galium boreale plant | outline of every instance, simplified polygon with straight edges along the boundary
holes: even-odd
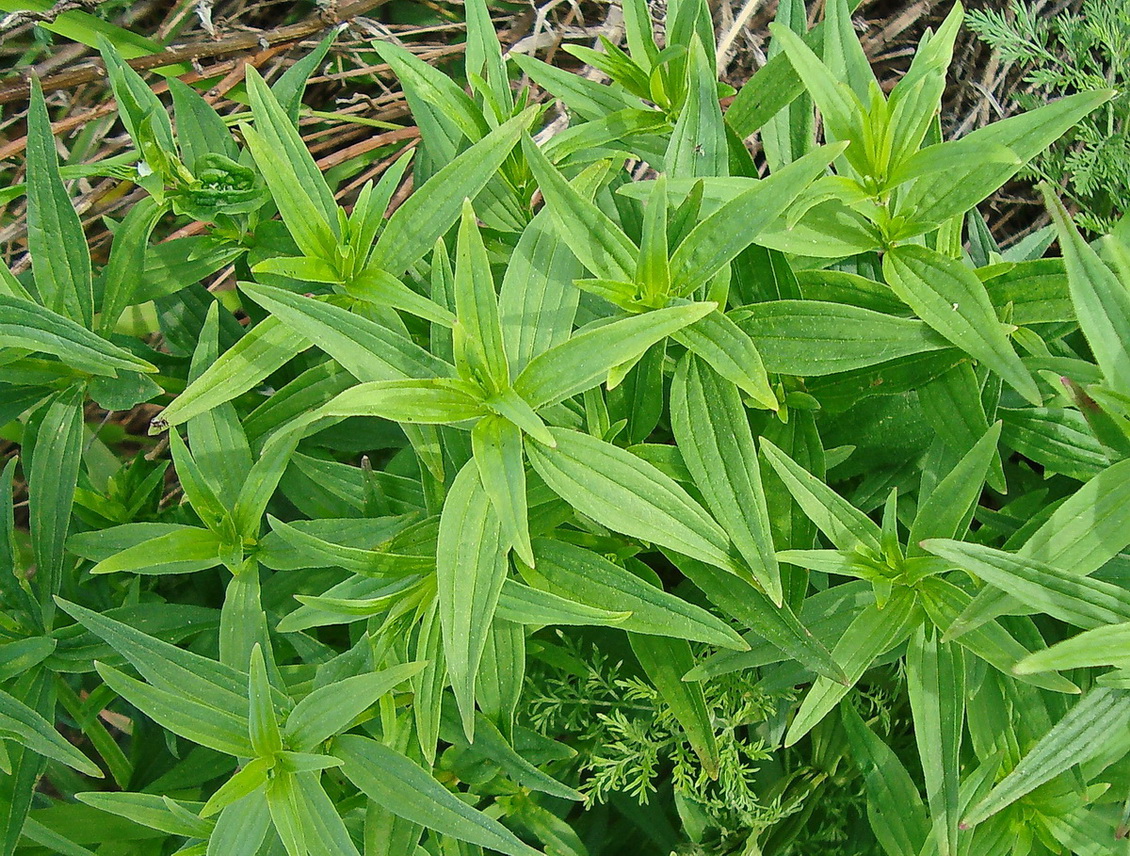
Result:
[[[1129,527],[1126,242],[1119,234],[1087,246],[1050,195],[1064,258],[1044,260],[1038,239],[1003,253],[972,208],[1112,93],[1084,92],[947,142],[936,116],[962,8],[956,6],[888,97],[877,86],[840,0],[809,33],[799,1],[781,3],[770,60],[721,111],[708,7],[692,0],[669,3],[661,51],[642,2],[627,4],[628,51],[578,55],[610,74],[606,87],[501,51],[485,3],[471,0],[465,65],[458,83],[391,43],[373,47],[399,78],[422,132],[411,196],[387,213],[410,163],[402,158],[344,208],[295,128],[303,82],[322,54],[270,86],[248,68],[249,113],[234,135],[202,99],[174,85],[174,123],[142,80],[106,48],[110,79],[143,163],[135,170],[148,195],[116,228],[109,262],[96,278],[56,164],[42,98],[33,98],[29,144],[30,276],[3,276],[0,403],[26,448],[30,535],[17,528],[9,461],[0,519],[4,574],[2,854],[86,853],[112,823],[145,854],[446,854],[785,853],[839,842],[892,856],[1109,852],[1128,796],[1124,635]],[[157,400],[169,459],[128,465],[84,424],[88,397],[110,412]],[[571,126],[538,144],[547,114],[513,81],[522,71],[559,97]],[[569,702],[611,662],[623,677],[600,685],[605,718]],[[234,262],[239,283],[219,300],[199,282]],[[205,235],[159,243],[163,229],[191,217],[208,223]],[[768,177],[742,142],[760,130]],[[646,161],[658,177],[635,182],[624,161]],[[65,235],[65,254],[47,251],[48,231]],[[117,788],[96,790],[90,777],[105,769]],[[159,498],[170,462],[177,492]],[[823,806],[846,808],[825,830]]]

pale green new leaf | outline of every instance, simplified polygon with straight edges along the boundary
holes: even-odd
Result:
[[[741,554],[755,579],[778,605],[783,599],[779,568],[775,557],[764,490],[761,481],[760,466],[747,415],[736,387],[721,378],[691,354],[681,360],[672,384],[671,401],[671,424],[679,449],[709,507]]]
[[[637,359],[655,343],[702,318],[717,307],[712,303],[691,303],[648,312],[583,329],[561,344],[534,357],[514,381],[514,390],[535,410],[555,404],[589,389],[603,381],[613,368]]]
[[[525,466],[521,430],[511,422],[497,415],[488,415],[479,420],[470,432],[474,460],[478,469],[480,480],[500,521],[505,541],[526,564],[532,566],[535,562],[530,540],[527,510]]]
[[[979,824],[1057,776],[1095,756],[1103,747],[1109,735],[1125,729],[1130,723],[1130,692],[1096,686],[1079,700],[1067,713],[1021,760],[1017,766],[962,818],[962,827],[969,827]]]
[[[250,330],[234,345],[224,353],[168,407],[154,421],[150,431],[156,433],[184,422],[248,391],[296,355],[310,346],[310,340],[275,318],[271,317],[265,319]]]
[[[992,369],[1030,402],[1038,406],[1042,401],[1039,391],[1027,368],[1021,363],[996,315],[984,286],[972,271],[959,261],[922,246],[902,244],[885,254],[883,264],[885,276],[894,291],[923,320],[948,340]]]
[[[376,381],[358,384],[344,391],[322,407],[317,413],[326,416],[372,416],[405,423],[422,424],[453,424],[483,416],[486,411],[478,389],[473,384],[454,378],[441,377],[420,379]]]
[[[473,739],[476,675],[507,571],[506,553],[500,520],[480,480],[478,466],[472,461],[464,465],[455,479],[444,503],[440,521],[436,558],[436,584],[446,663],[468,738]]]
[[[592,436],[565,429],[550,429],[558,445],[551,450],[533,441],[527,445],[527,455],[533,467],[548,485],[579,512],[618,532],[666,547],[739,575],[744,572],[731,555],[731,545],[723,530],[681,486],[650,464],[629,452]]]

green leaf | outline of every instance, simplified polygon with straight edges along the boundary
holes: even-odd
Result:
[[[446,165],[404,202],[389,219],[372,252],[370,264],[395,275],[409,268],[423,257],[459,217],[465,199],[474,198],[495,174],[534,119],[536,111],[530,108],[497,128]]]
[[[752,304],[731,312],[730,316],[753,341],[768,371],[807,377],[819,376],[858,369],[906,356],[947,348],[950,344],[921,321],[897,317],[841,303],[831,303],[814,300],[774,300]]]
[[[736,388],[705,367],[691,354],[680,361],[671,390],[671,424],[678,447],[709,507],[741,554],[755,579],[778,606],[783,600],[781,581],[773,546],[765,495],[761,482],[760,467],[747,415]]]
[[[32,549],[36,564],[34,587],[39,600],[45,625],[50,628],[54,609],[53,597],[61,590],[66,563],[64,546],[70,526],[76,486],[80,474],[84,425],[81,387],[76,387],[56,395],[47,406],[31,456],[29,479],[29,521]]]
[[[206,700],[208,705],[236,716],[242,724],[241,733],[246,741],[247,693],[247,675],[201,655],[181,649],[122,622],[58,598],[59,606],[97,636],[104,640],[119,654],[129,661],[148,682],[171,695],[182,693],[194,699]]]
[[[834,682],[825,677],[819,677],[806,695],[788,729],[784,741],[785,747],[794,745],[824,718],[840,701],[878,657],[895,647],[910,635],[918,621],[914,596],[908,589],[900,588],[893,592],[885,606],[881,609],[876,605],[869,606],[860,612],[836,645],[832,655],[848,678],[848,685]]]
[[[687,97],[675,125],[664,159],[667,174],[676,178],[705,176],[714,177],[728,175],[728,153],[724,122],[719,104],[715,68],[702,43],[692,39],[687,66]]]
[[[219,565],[222,542],[219,536],[210,530],[196,527],[188,527],[163,534],[118,552],[99,562],[89,571],[93,575],[120,572],[128,572],[149,575],[182,574],[208,569]]]
[[[220,752],[240,757],[252,757],[256,754],[248,737],[246,718],[185,696],[184,690],[170,691],[138,681],[103,663],[96,663],[97,671],[108,687],[164,728],[195,743]]]
[[[812,671],[838,683],[847,683],[847,675],[830,653],[797,618],[788,605],[776,606],[764,592],[743,580],[688,557],[668,554],[675,564],[721,610]]]
[[[456,372],[449,364],[431,354],[400,333],[341,307],[271,286],[245,283],[240,287],[258,303],[272,313],[273,319],[283,324],[304,342],[314,342],[362,382],[445,376],[450,378]]]
[[[1101,751],[1109,736],[1120,732],[1130,725],[1130,692],[1096,686],[1084,696],[1027,753],[1010,773],[982,800],[966,813],[962,820],[962,828],[974,827],[1031,792],[1036,788],[1077,765],[1084,763]]]
[[[340,393],[317,412],[324,416],[372,416],[411,424],[453,424],[483,416],[486,411],[480,392],[473,384],[454,378],[441,377],[420,379],[376,381],[358,384]]]
[[[338,207],[326,181],[290,118],[256,70],[252,69],[247,76],[247,88],[255,123],[254,129],[244,128],[244,136],[261,175],[266,181],[284,222],[295,241],[304,254],[329,261],[335,260],[341,238],[338,223]]]
[[[908,537],[908,555],[921,555],[920,542],[928,538],[960,538],[968,528],[972,513],[980,497],[986,476],[993,461],[1001,431],[1001,423],[997,422],[988,430],[920,503]]]
[[[469,200],[464,200],[458,235],[455,271],[454,297],[458,322],[466,332],[466,349],[472,375],[495,390],[509,387],[509,367],[499,317],[498,300],[485,247],[475,221],[474,211]]]
[[[936,539],[923,541],[923,547],[930,552],[942,557],[1002,590],[1009,592],[1033,611],[1045,612],[1071,624],[1088,629],[1108,624],[1130,621],[1130,593],[1122,586],[1085,576],[1038,561],[1027,556],[1013,554],[978,544]]]
[[[892,856],[918,856],[929,833],[929,826],[921,797],[910,775],[897,756],[864,722],[851,701],[846,699],[840,703],[840,714],[853,758],[863,777],[868,799],[868,814],[873,831],[886,852]]]
[[[692,303],[652,311],[583,329],[564,342],[532,359],[514,382],[514,390],[535,410],[563,401],[600,383],[613,368],[637,359],[655,343],[702,318],[716,308],[714,303]]]
[[[907,655],[907,682],[913,716],[915,737],[925,777],[926,788],[939,856],[958,856],[960,755],[965,713],[965,668],[961,650],[951,643],[939,643],[933,630],[920,626],[911,637]]]
[[[216,826],[208,842],[207,856],[257,856],[270,827],[271,819],[265,796],[262,791],[257,791],[224,808],[217,820]]]
[[[1040,405],[1041,397],[1033,379],[1014,351],[997,317],[983,285],[972,271],[960,262],[922,246],[903,245],[892,248],[884,257],[883,267],[886,278],[895,293],[911,307],[919,317],[952,343],[982,362],[998,374],[1032,404]]]
[[[1041,186],[1045,201],[1055,223],[1065,261],[1072,303],[1082,331],[1107,382],[1117,391],[1130,395],[1130,291],[1125,283],[1121,282],[1093,249],[1084,241],[1067,212],[1046,184]]]
[[[90,259],[85,235],[78,215],[73,207],[60,177],[54,137],[39,81],[35,78],[31,84],[31,96],[27,122],[27,240],[36,287],[46,308],[88,329],[93,322],[93,289]]]
[[[577,510],[617,532],[666,547],[710,563],[740,576],[743,570],[730,555],[731,544],[722,529],[677,483],[637,456],[592,436],[565,429],[550,429],[557,442],[556,448],[550,449],[533,442],[527,445],[527,455],[534,469],[551,488]]]
[[[521,431],[513,423],[498,416],[488,415],[478,421],[471,432],[473,454],[481,483],[499,519],[505,541],[525,563],[532,566],[535,562],[530,541],[527,513],[526,480]]]
[[[312,751],[320,744],[350,727],[366,710],[404,681],[416,678],[428,664],[423,661],[398,665],[376,672],[349,676],[316,689],[297,704],[287,717],[284,730],[287,745],[297,751],[304,752]]]
[[[803,511],[839,550],[850,551],[865,547],[877,555],[882,553],[879,527],[864,514],[841,497],[824,483],[786,455],[766,438],[761,438],[761,452]]]
[[[226,351],[169,406],[153,422],[150,432],[157,433],[184,422],[248,391],[296,355],[310,346],[310,340],[275,318],[266,318],[250,330],[234,345]]]
[[[115,232],[108,262],[103,274],[103,291],[98,329],[103,336],[112,330],[127,307],[151,298],[139,289],[143,280],[136,272],[144,269],[146,250],[149,238],[164,210],[152,197],[141,200],[132,207]]]
[[[333,753],[345,762],[342,771],[366,796],[396,815],[445,835],[513,856],[542,856],[539,852],[522,843],[508,830],[495,820],[469,806],[435,780],[428,772],[392,749],[366,737],[348,735],[335,740]]]
[[[618,627],[633,616],[629,611],[614,611],[584,604],[540,589],[521,584],[512,579],[507,579],[504,584],[498,606],[498,617],[517,624],[537,626],[550,625],[571,625],[578,626],[589,625]]]
[[[758,235],[773,223],[847,144],[840,144],[818,148],[734,197],[696,225],[673,253],[670,266],[673,287],[677,294],[686,295],[708,282],[724,266],[757,239]]]
[[[572,186],[550,162],[537,146],[527,138],[523,140],[523,150],[528,164],[546,201],[546,208],[561,239],[566,242],[579,261],[596,277],[616,281],[632,281],[637,262],[638,248],[621,228],[576,188]]]
[[[1130,621],[1096,627],[1044,649],[1035,652],[1016,663],[1012,671],[1018,675],[1028,675],[1046,671],[1104,666],[1123,666],[1130,662]]]
[[[760,353],[751,337],[721,311],[715,310],[696,322],[674,333],[672,337],[707,362],[713,372],[735,385],[764,407],[773,410],[778,410],[778,400],[771,387]]]
[[[694,666],[694,659],[688,642],[666,637],[628,634],[632,649],[648,678],[652,682],[682,728],[692,748],[702,763],[704,771],[713,778],[717,775],[720,762],[718,745],[702,684],[682,681],[682,677]]]
[[[24,349],[54,355],[71,368],[99,376],[117,377],[117,372],[155,372],[156,368],[146,361],[110,343],[71,320],[47,308],[21,298],[0,294],[0,347]]]
[[[1130,461],[1123,461],[1109,467],[1096,475],[1066,500],[1020,548],[1019,555],[1085,576],[1094,572],[1130,544]],[[954,638],[987,620],[1016,609],[1023,611],[1023,605],[1004,591],[993,588],[981,591],[966,611],[956,619],[947,632],[947,638]]]
[[[529,585],[541,591],[594,608],[628,615],[615,626],[633,633],[666,636],[700,642],[741,651],[747,646],[727,624],[705,610],[647,583],[631,572],[590,550],[566,542],[548,539],[534,539],[533,547],[537,562],[537,569],[519,565],[519,571]]]
[[[249,711],[248,724],[251,743],[257,757],[268,757],[284,749],[278,719],[274,706],[262,648],[256,643],[252,648],[250,660],[248,694],[249,702]]]
[[[154,794],[122,792],[88,792],[75,795],[79,801],[105,812],[123,817],[150,828],[173,835],[195,838],[207,838],[215,825],[200,818],[198,814],[202,803],[189,803]]]
[[[58,761],[89,776],[103,778],[103,773],[96,765],[64,739],[46,719],[33,709],[6,692],[0,690],[0,734],[6,739],[11,740],[33,752]]]
[[[481,482],[477,466],[473,461],[463,466],[452,485],[443,506],[437,543],[436,578],[440,620],[443,633],[445,658],[468,738],[473,739],[475,678],[507,571],[506,555],[500,520]]]
[[[964,361],[929,382],[922,384],[918,390],[918,399],[923,411],[938,437],[952,456],[963,455],[977,444],[989,427],[982,396],[982,386],[970,362]],[[994,452],[987,478],[991,487],[999,493],[1007,493],[1007,486],[999,454]]]

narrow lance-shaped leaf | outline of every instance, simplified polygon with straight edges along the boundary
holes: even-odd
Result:
[[[1075,625],[1087,629],[1109,624],[1130,621],[1130,593],[1123,586],[1077,574],[1031,558],[972,543],[936,539],[924,541],[922,546],[927,550],[952,562],[998,588],[1009,592],[1033,611],[1044,612]]]
[[[879,527],[868,517],[845,500],[823,482],[791,459],[767,439],[763,437],[761,443],[762,453],[805,513],[840,550],[852,551],[859,547],[868,548],[877,554],[881,552]]]
[[[468,805],[438,782],[425,770],[392,749],[366,737],[347,735],[335,740],[333,753],[345,762],[342,772],[367,796],[394,814],[453,838],[495,850],[508,856],[542,856],[539,852],[526,845],[498,822]]]
[[[84,755],[67,742],[43,716],[8,693],[0,690],[0,731],[6,739],[12,740],[33,752],[58,761],[87,775],[102,778],[102,771]]]
[[[1130,544],[1130,460],[1116,463],[1094,476],[1057,508],[1044,524],[1024,544],[1017,553],[1083,576],[1093,573]],[[994,587],[982,590],[947,632],[947,638],[955,637],[990,619],[1013,610],[1023,611],[1025,607],[1010,594]]]
[[[1125,729],[1130,723],[1130,692],[1095,686],[1024,756],[1016,767],[961,819],[963,829],[977,825],[1057,776],[1095,756],[1104,746],[1109,735]]]
[[[93,319],[93,290],[90,258],[81,222],[66,192],[60,175],[54,137],[39,81],[33,77],[27,124],[27,186],[28,190],[27,239],[36,287],[46,307],[89,329]]]
[[[633,573],[591,550],[561,541],[541,537],[532,542],[538,561],[536,569],[519,566],[519,572],[532,587],[590,606],[629,614],[616,625],[632,633],[669,636],[743,651],[747,646],[726,623],[709,612],[649,584]]]
[[[577,332],[566,341],[532,359],[514,382],[514,389],[535,410],[557,403],[591,388],[604,380],[613,368],[636,359],[655,343],[705,316],[716,308],[714,303],[693,303],[658,310],[624,318]]]
[[[514,424],[498,416],[490,415],[478,420],[471,433],[473,454],[481,482],[499,518],[506,541],[527,565],[533,566],[535,562],[530,540],[527,512],[525,465],[521,432]]]
[[[527,138],[523,140],[523,151],[546,202],[546,207],[561,238],[565,240],[583,265],[595,276],[613,281],[631,281],[637,263],[637,247],[618,225],[563,177],[532,141]]]
[[[481,376],[481,381],[497,389],[509,386],[509,369],[499,317],[498,301],[487,255],[470,201],[464,200],[458,238],[454,286],[456,314],[467,335],[466,350],[472,372]]]
[[[720,527],[677,483],[641,458],[592,436],[564,429],[550,429],[558,444],[553,450],[533,441],[527,445],[527,455],[533,467],[550,487],[577,510],[615,531],[663,546],[710,563],[741,576],[742,570],[731,558],[729,541]]]
[[[71,521],[71,514],[81,463],[83,428],[82,389],[77,387],[61,393],[47,405],[32,454],[29,482],[29,511],[32,547],[36,563],[35,589],[40,602],[45,626],[50,627],[55,608],[53,598],[60,590],[65,564],[65,543]]]
[[[531,108],[497,128],[446,165],[402,204],[390,218],[379,238],[370,259],[371,265],[397,275],[410,267],[427,253],[439,236],[443,235],[458,218],[465,199],[475,197],[496,173],[536,115],[536,108]]]
[[[226,351],[168,407],[154,420],[150,433],[158,433],[200,414],[249,390],[300,352],[309,347],[310,341],[303,335],[273,317],[265,319],[250,330],[234,345]]]
[[[474,384],[454,378],[425,378],[416,380],[375,381],[356,385],[344,391],[322,407],[317,413],[326,416],[374,416],[404,423],[419,424],[455,424],[481,416],[487,411]]]
[[[840,703],[841,717],[854,761],[862,773],[868,798],[868,813],[872,828],[884,849],[893,856],[918,856],[929,832],[929,827],[920,795],[910,775],[890,747],[871,731],[863,721],[849,698]]]
[[[940,856],[958,856],[960,757],[965,708],[965,668],[961,650],[953,643],[940,643],[933,629],[921,625],[911,638],[907,656],[907,681],[914,722],[915,737],[923,767],[934,830]]]
[[[847,686],[819,677],[806,695],[785,737],[785,746],[792,746],[821,721],[840,701],[871,665],[875,659],[895,647],[911,633],[917,620],[915,598],[908,589],[898,588],[882,610],[876,605],[868,606],[857,616],[834,649],[833,656],[843,669],[850,682]]]
[[[745,560],[754,577],[778,606],[783,601],[783,591],[771,536],[765,494],[761,483],[760,466],[747,415],[736,388],[707,368],[695,357],[689,355],[680,362],[672,387],[671,414],[672,428],[681,453],[707,503]]]
[[[1112,388],[1130,396],[1130,287],[1119,280],[1090,245],[1085,242],[1064,207],[1045,183],[1041,188],[1047,206],[1055,223],[1067,270],[1068,283],[1074,308],[1081,328],[1105,378]]]
[[[506,556],[500,520],[481,482],[476,464],[471,460],[460,470],[444,502],[437,545],[437,593],[447,666],[468,739],[473,739],[475,678],[507,570]]]
[[[1029,401],[1039,406],[1042,398],[1032,377],[1015,352],[997,317],[984,286],[972,271],[959,261],[922,246],[903,245],[891,249],[884,257],[883,268],[888,283],[898,296],[910,306],[920,318],[951,342],[992,369]]]
[[[125,350],[110,343],[68,318],[29,300],[0,293],[0,347],[23,349],[55,355],[66,365],[77,370],[100,376],[116,377],[119,371],[136,372],[155,372],[156,368]]]
[[[629,634],[632,649],[645,672],[681,726],[692,748],[702,763],[704,769],[712,778],[718,775],[719,751],[712,723],[701,683],[683,682],[682,677],[694,666],[694,658],[686,641],[664,637]]]
[[[822,173],[830,161],[847,145],[837,144],[816,149],[735,197],[699,223],[676,249],[671,259],[671,273],[673,286],[679,294],[688,294],[711,279],[721,268],[757,239],[758,235],[778,218],[811,182]]]

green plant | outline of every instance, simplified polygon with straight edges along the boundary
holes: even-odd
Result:
[[[248,69],[249,117],[234,137],[201,98],[174,85],[175,125],[147,86],[105,45],[111,83],[142,160],[132,174],[149,194],[116,227],[108,263],[96,272],[58,170],[42,95],[33,92],[28,155],[30,274],[0,278],[1,421],[22,446],[3,471],[0,854],[521,854],[885,852],[891,856],[1113,852],[1126,793],[1130,703],[1118,643],[1130,618],[1125,551],[1130,542],[1130,246],[1115,235],[1088,246],[1049,191],[1063,259],[1003,254],[971,217],[969,255],[960,243],[967,212],[1114,93],[1083,92],[944,143],[936,114],[962,11],[957,5],[888,98],[871,75],[841,0],[811,34],[775,26],[775,56],[721,111],[705,3],[669,3],[663,52],[640,0],[626,4],[629,49],[598,60],[613,82],[604,87],[525,58],[513,62],[562,100],[574,124],[539,147],[530,136],[543,114],[529,89],[516,90],[482,2],[468,2],[467,90],[391,43],[375,47],[400,79],[422,132],[412,195],[387,214],[410,161],[402,158],[345,210],[297,135],[295,116],[311,61],[268,85]],[[90,401],[108,413],[156,400],[169,450],[124,460],[153,441],[88,424]],[[758,130],[772,139],[769,178],[761,179],[743,140]],[[162,242],[153,237],[187,218],[209,223],[205,235]],[[231,264],[239,283],[221,298],[199,280]],[[803,121],[803,91],[823,116],[823,145]],[[16,524],[16,472],[28,488],[27,530]],[[635,182],[624,161],[646,161],[659,176]]]
[[[1130,9],[1116,0],[1085,0],[1079,13],[1063,13],[1045,17],[1019,0],[1011,0],[1007,12],[990,9],[971,11],[968,26],[1001,54],[1003,60],[1022,68],[1027,89],[1015,92],[1014,100],[1021,109],[1030,109],[1050,98],[1097,88],[1113,87],[1119,91],[1102,109],[1084,119],[1026,166],[1023,175],[1051,182],[1080,209],[1076,217],[1080,227],[1098,234],[1108,233],[1120,216],[1130,210],[1130,53],[1126,47],[1130,37]]]

